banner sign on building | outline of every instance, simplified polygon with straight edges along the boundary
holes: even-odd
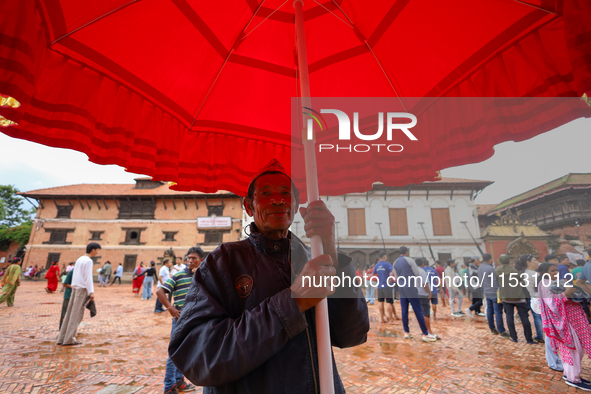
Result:
[[[232,225],[232,217],[219,217],[216,216],[212,217],[197,217],[197,226],[199,229],[212,228],[226,228],[231,229]]]

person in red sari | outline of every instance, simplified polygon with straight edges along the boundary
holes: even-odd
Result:
[[[58,266],[57,261],[54,261],[45,276],[45,280],[46,278],[48,282],[48,284],[46,288],[46,292],[51,293],[55,292],[57,288],[59,280],[59,275],[60,271]]]
[[[144,264],[145,263],[141,262],[139,267],[136,268],[133,273],[133,290],[134,296],[137,296],[142,287],[143,283],[145,276],[144,278],[143,273],[147,270],[144,268]]]

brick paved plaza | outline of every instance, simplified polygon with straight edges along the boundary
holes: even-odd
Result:
[[[45,281],[33,282],[24,281],[17,293],[14,307],[0,306],[0,393],[141,393],[161,393],[170,327],[169,314],[153,314],[155,300],[145,301],[132,296],[131,285],[109,288],[96,288],[97,316],[91,319],[87,311],[77,337],[84,344],[76,347],[55,347],[63,293],[48,294],[44,291]],[[417,336],[411,340],[404,340],[400,321],[393,325],[377,323],[377,306],[370,306],[371,330],[366,344],[355,348],[335,351],[338,366],[347,391],[353,393],[561,393],[578,391],[562,383],[560,373],[550,370],[545,363],[543,345],[527,345],[520,334],[521,343],[516,344],[489,333],[485,317],[456,319],[449,316],[449,308],[439,308],[439,318],[432,323],[433,331],[443,338],[436,343],[422,343],[418,326],[414,321],[410,330]],[[584,359],[583,376],[591,377],[591,361]]]

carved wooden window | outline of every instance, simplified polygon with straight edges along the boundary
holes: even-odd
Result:
[[[359,209],[348,209],[348,235],[366,235],[365,218],[365,211],[364,207]]]
[[[136,245],[145,244],[140,242],[141,236],[141,232],[146,229],[144,228],[135,228],[131,229],[122,229],[127,232],[126,233],[125,240],[122,244],[132,245]]]
[[[178,232],[179,231],[164,231],[163,234],[164,234],[164,238],[162,241],[170,242],[175,241],[176,241],[175,236]]]
[[[67,233],[75,231],[72,229],[45,229],[46,232],[50,232],[50,236],[49,241],[43,243],[46,244],[71,244],[71,242],[67,242]]]
[[[452,254],[450,253],[438,253],[438,260],[445,265],[446,261],[452,258]]]
[[[205,234],[204,244],[221,244],[223,239],[223,232],[219,231],[206,231]]]
[[[136,199],[128,200],[124,200],[120,199],[119,202],[119,219],[154,219],[154,215],[156,206],[156,202],[150,199],[144,199],[140,200]]]
[[[406,208],[398,209],[390,208],[389,213],[390,235],[408,235],[407,215]]]
[[[223,212],[224,206],[222,205],[208,205],[208,216],[212,216],[214,215],[219,216],[223,216]]]
[[[433,236],[445,236],[452,235],[449,208],[432,208],[431,210],[433,226]]]
[[[56,218],[70,218],[71,216],[71,212],[74,206],[70,205],[61,206],[63,205],[57,205],[57,213]]]
[[[99,241],[97,240],[102,240],[102,234],[105,232],[103,231],[91,231],[90,230],[91,236],[89,240],[94,240]]]

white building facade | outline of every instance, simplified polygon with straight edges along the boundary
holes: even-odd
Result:
[[[451,258],[461,263],[464,259],[480,254],[476,242],[484,252],[485,248],[480,233],[474,197],[493,182],[448,178],[444,178],[439,181],[401,187],[386,187],[380,183],[375,183],[371,191],[364,193],[348,194],[341,196],[321,197],[335,217],[340,251],[352,257],[356,267],[361,269],[370,264],[376,262],[379,252],[384,249],[388,252],[390,263],[399,256],[398,250],[402,246],[410,247],[410,257],[426,257],[431,265],[437,259],[443,262]],[[304,234],[302,217],[297,213],[290,230],[306,242],[310,241]]]

